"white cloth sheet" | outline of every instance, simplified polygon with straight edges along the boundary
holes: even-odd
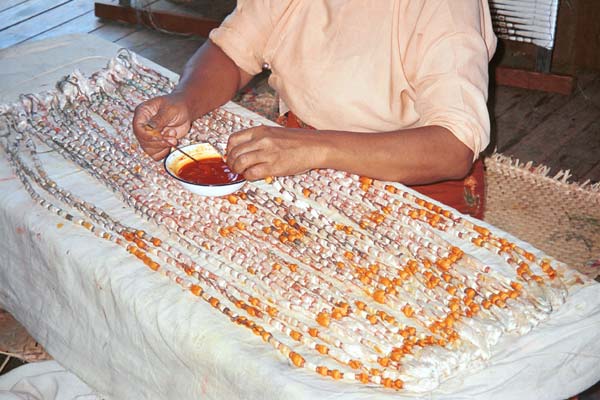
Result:
[[[232,324],[205,304],[162,276],[149,270],[133,257],[111,243],[98,240],[89,231],[68,224],[34,204],[10,169],[4,154],[0,153],[0,305],[13,314],[57,361],[76,374],[93,389],[110,399],[360,399],[411,398],[406,394],[331,381],[290,366],[286,360],[255,336]],[[449,380],[425,399],[563,399],[582,391],[600,379],[600,285],[593,283],[578,291],[552,317],[526,336],[506,338],[484,368]],[[75,68],[77,59],[85,58],[81,70],[86,74],[103,67],[118,47],[91,36],[75,35],[0,51],[1,89],[0,102],[14,101],[19,93],[39,91]],[[144,223],[105,189],[80,170],[49,152],[44,158],[47,167],[59,184],[135,226],[145,227]],[[237,106],[229,104],[232,111],[254,118],[260,118]],[[172,77],[171,73],[149,62],[151,66]]]
[[[21,366],[0,377],[0,400],[102,400],[102,397],[98,395],[75,375],[67,370],[55,361],[43,361],[45,362],[32,363]]]

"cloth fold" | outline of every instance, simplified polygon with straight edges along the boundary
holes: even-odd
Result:
[[[96,392],[83,382],[74,374],[67,370],[55,361],[45,361],[34,363],[26,364],[20,367],[16,368],[4,375],[0,376],[0,400],[102,400],[103,398],[95,393]]]

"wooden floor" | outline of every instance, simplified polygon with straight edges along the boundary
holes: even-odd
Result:
[[[492,87],[490,97],[490,109],[492,121],[492,143],[487,152],[496,151],[527,161],[532,161],[550,166],[554,172],[563,169],[571,170],[574,180],[581,182],[587,180],[600,181],[600,73],[581,73],[575,91],[571,96],[566,96],[505,87]],[[176,72],[180,72],[186,60],[205,39],[200,37],[169,34],[135,26],[97,19],[94,15],[92,0],[0,0],[0,49],[28,42],[70,33],[89,33],[121,45]],[[163,9],[175,6],[163,0],[153,4],[149,9]]]
[[[503,87],[492,88],[490,96],[490,107],[492,123],[492,143],[488,150],[496,148],[498,152],[516,157],[523,161],[532,161],[550,166],[554,172],[560,169],[570,170],[574,180],[582,182],[586,180],[600,181],[600,72],[578,74],[576,88],[573,94],[566,96],[522,89]]]

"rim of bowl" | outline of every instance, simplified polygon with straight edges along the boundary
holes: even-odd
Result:
[[[241,179],[227,183],[213,184],[206,184],[190,182],[177,176],[177,175],[168,168],[167,164],[167,160],[172,153],[172,152],[164,158],[163,163],[164,168],[167,173],[172,177],[179,181],[190,185],[204,187],[217,187],[230,186],[238,184],[246,181],[246,179],[240,174]],[[188,147],[197,144],[189,144],[191,145],[183,146],[182,148]],[[193,160],[189,162],[194,162]]]

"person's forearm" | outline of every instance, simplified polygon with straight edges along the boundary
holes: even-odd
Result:
[[[474,153],[448,130],[437,125],[391,132],[375,133],[361,133],[330,131],[323,131],[314,138],[320,143],[322,151],[318,168],[332,168],[383,180],[400,182],[406,184],[423,184],[446,180],[463,178],[471,168]]]
[[[247,84],[251,78],[249,74],[240,69],[221,49],[208,39],[196,52],[186,64],[180,80],[173,92],[183,95],[193,120],[231,100],[238,90]]]

